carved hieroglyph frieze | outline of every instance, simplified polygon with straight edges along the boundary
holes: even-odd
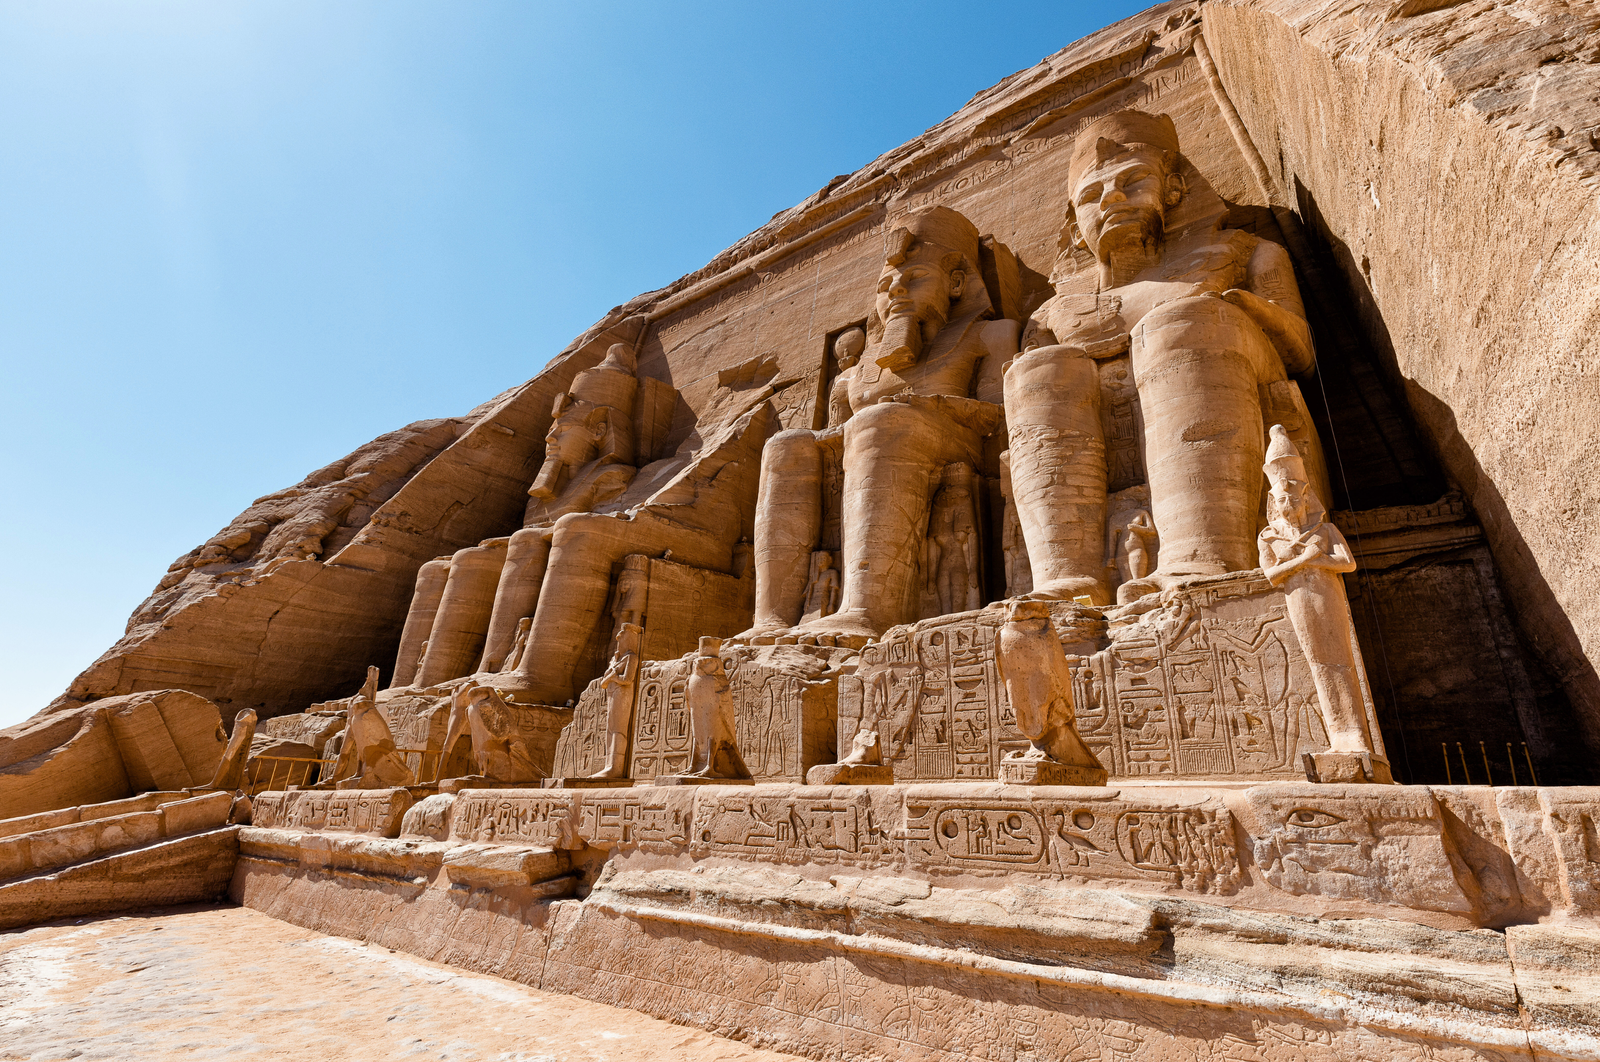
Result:
[[[332,791],[276,791],[259,794],[253,801],[253,826],[290,830],[372,834],[384,837],[398,836],[403,817],[414,800],[408,789],[393,789]]]

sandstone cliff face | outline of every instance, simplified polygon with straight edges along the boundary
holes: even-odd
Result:
[[[1265,163],[1275,199],[1298,211],[1329,245],[1342,280],[1356,295],[1362,331],[1402,383],[1411,412],[1449,474],[1463,488],[1483,525],[1522,627],[1577,704],[1592,746],[1600,737],[1600,687],[1592,661],[1600,656],[1600,568],[1600,484],[1588,466],[1600,436],[1600,399],[1600,293],[1593,266],[1600,252],[1600,8],[1551,0],[1313,4],[1291,0],[1251,3],[1229,1],[1205,6],[1205,31],[1224,83]]]
[[[996,285],[999,315],[1020,321],[1051,292],[1051,275],[1073,252],[1063,233],[1065,163],[1076,131],[1105,110],[1128,106],[1169,113],[1182,133],[1185,154],[1228,208],[1228,223],[1288,247],[1305,290],[1325,370],[1304,385],[1333,463],[1337,507],[1431,505],[1454,479],[1486,532],[1511,610],[1600,745],[1600,596],[1593,592],[1600,500],[1583,464],[1596,432],[1596,194],[1600,179],[1600,23],[1595,8],[1549,0],[1308,3],[1300,0],[1219,0],[1161,5],[1076,43],[978,94],[952,117],[780,214],[697,271],[615,310],[529,382],[463,417],[408,426],[256,505],[172,570],[117,643],[52,708],[142,690],[178,687],[267,717],[354,691],[367,664],[392,660],[416,570],[424,561],[518,528],[527,485],[539,468],[553,397],[617,341],[637,350],[639,373],[681,392],[671,431],[679,439],[718,415],[730,388],[746,377],[774,383],[775,428],[823,426],[833,337],[860,320],[892,221],[930,203],[951,205],[1016,252],[1017,281]],[[1001,364],[981,370],[974,397],[999,401]],[[1530,743],[1557,746],[1564,735],[1525,715]],[[1499,654],[1516,671],[1514,636]]]

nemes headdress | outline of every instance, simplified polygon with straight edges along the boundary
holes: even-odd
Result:
[[[1152,114],[1135,110],[1124,110],[1097,119],[1077,134],[1068,170],[1069,187],[1075,188],[1080,177],[1106,159],[1136,146],[1149,146],[1176,155],[1179,150],[1178,139],[1174,124],[1169,116]]]

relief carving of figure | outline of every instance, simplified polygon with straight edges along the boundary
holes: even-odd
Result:
[[[811,573],[808,582],[803,620],[809,620],[831,615],[837,610],[840,590],[840,575],[834,564],[833,552],[828,551],[817,551],[812,554]]]
[[[1327,520],[1325,509],[1309,483],[1304,461],[1282,425],[1272,425],[1264,469],[1270,483],[1267,508],[1268,523],[1258,536],[1259,562],[1266,579],[1285,590],[1289,617],[1310,666],[1331,753],[1383,755],[1369,730],[1363,690],[1363,669],[1342,574],[1358,567],[1340,529]]]
[[[850,414],[841,429],[843,453],[841,598],[838,611],[801,624],[810,556],[817,546],[822,524],[822,440],[812,431],[789,430],[771,437],[763,452],[755,529],[756,604],[754,625],[741,640],[765,640],[792,629],[801,640],[860,646],[892,625],[915,619],[922,600],[917,575],[940,468],[953,462],[981,463],[981,439],[999,426],[1000,409],[968,397],[980,358],[1007,355],[1015,351],[1015,323],[991,320],[995,311],[979,268],[983,254],[977,229],[963,216],[943,206],[916,211],[894,228],[869,319],[861,359],[838,377]],[[855,340],[837,346],[847,361]]]
[[[1068,170],[1070,236],[1093,260],[1093,272],[1076,278],[1079,287],[1092,280],[1093,291],[1061,291],[1037,310],[1005,382],[1013,479],[1039,596],[1090,596],[1097,604],[1109,600],[1101,566],[1107,472],[1096,359],[1128,354],[1141,411],[1143,447],[1153,520],[1162,544],[1157,569],[1118,588],[1118,599],[1126,602],[1197,576],[1249,569],[1260,499],[1260,465],[1264,452],[1260,388],[1313,367],[1310,337],[1289,257],[1280,246],[1242,231],[1219,228],[1220,212],[1180,217],[1189,186],[1171,118],[1130,110],[1099,118],[1078,135]]]
[[[926,595],[935,609],[924,614],[940,615],[973,610],[982,607],[978,550],[979,540],[974,506],[973,469],[959,462],[946,467],[942,479],[943,485],[935,496],[925,548]]]

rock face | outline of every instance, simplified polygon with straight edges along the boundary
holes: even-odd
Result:
[[[1154,7],[982,92],[948,120],[786,211],[694,274],[615,310],[528,383],[455,420],[413,424],[257,506],[175,568],[118,645],[26,732],[43,808],[149,688],[176,686],[262,718],[263,734],[336,764],[313,788],[267,781],[241,843],[234,897],[283,917],[825,1057],[1050,1058],[1596,1057],[1593,1008],[1559,986],[1595,977],[1600,612],[1591,557],[1600,514],[1583,462],[1595,443],[1600,15],[1551,0],[1305,4],[1292,0],[1216,0]],[[157,778],[148,740],[116,753],[132,788]]]

